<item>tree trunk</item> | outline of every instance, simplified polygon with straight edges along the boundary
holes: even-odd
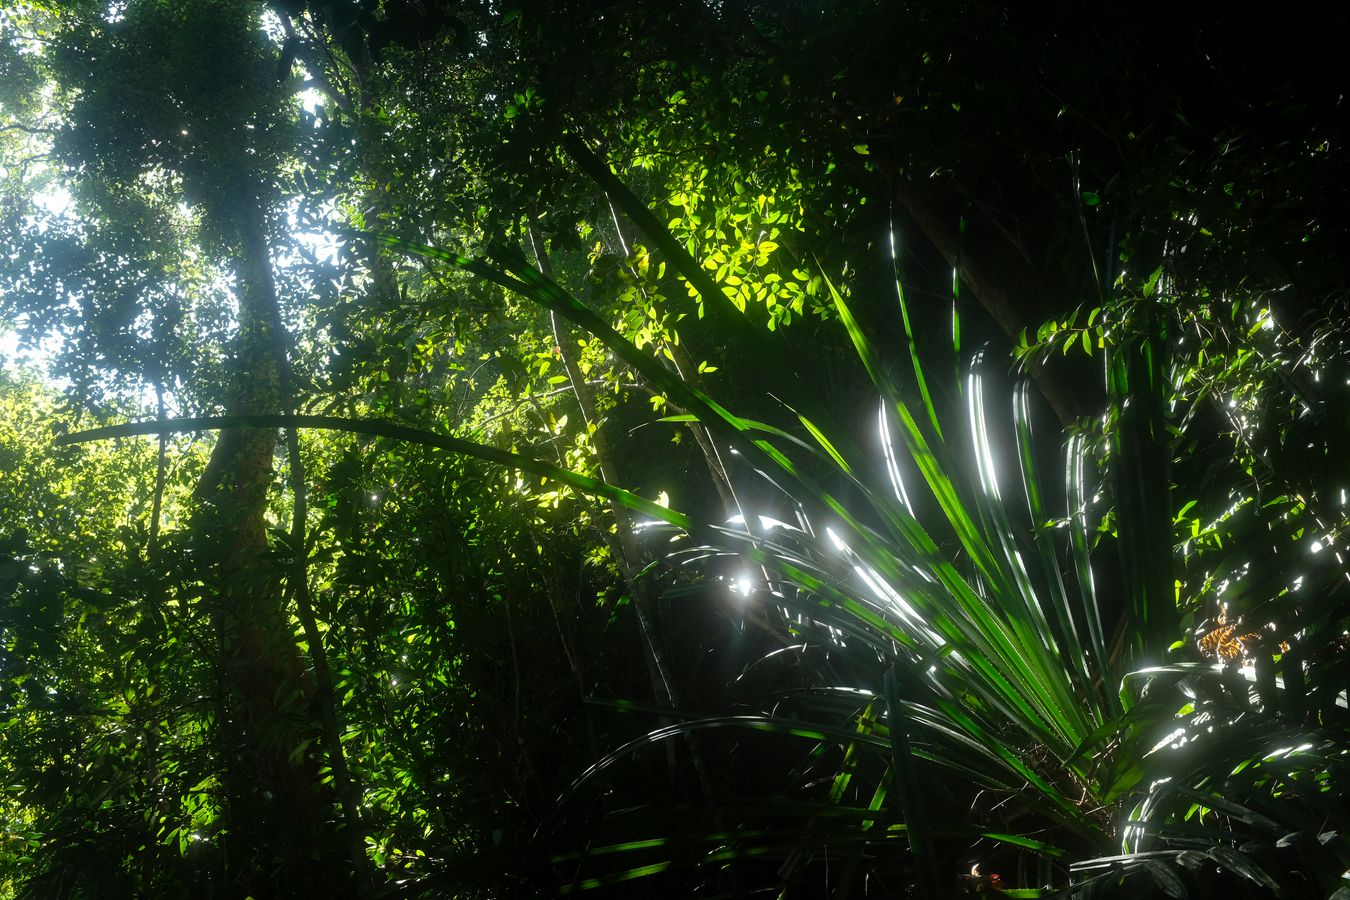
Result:
[[[319,791],[318,767],[307,748],[318,736],[309,705],[313,689],[294,637],[278,568],[269,561],[266,512],[278,435],[272,429],[233,429],[221,433],[196,492],[200,503],[194,524],[204,563],[205,597],[211,608],[222,663],[220,674],[229,704],[222,724],[230,758],[226,762],[230,830],[225,846],[231,879],[254,896],[297,896],[322,886],[327,896],[336,896],[334,876],[346,868],[326,846],[324,829],[328,804]],[[239,307],[234,379],[227,405],[227,414],[275,414],[281,411],[281,376],[274,348],[277,306],[261,205],[251,190],[235,192],[230,233],[237,235]]]

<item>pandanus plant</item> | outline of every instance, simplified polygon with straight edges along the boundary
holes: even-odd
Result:
[[[705,426],[750,463],[797,522],[793,526],[746,508],[729,524],[664,521],[690,544],[671,558],[701,567],[713,556],[735,556],[752,575],[735,583],[816,677],[808,689],[763,698],[758,710],[732,716],[690,717],[617,749],[583,773],[561,804],[645,745],[707,730],[745,729],[836,748],[837,770],[827,787],[803,788],[794,826],[762,829],[728,827],[729,812],[710,801],[701,831],[689,828],[681,835],[680,856],[701,845],[708,883],[736,860],[766,856],[781,861],[775,877],[789,884],[810,859],[838,858],[832,889],[846,896],[874,858],[908,847],[918,896],[939,897],[958,887],[1024,896],[1153,890],[1172,897],[1218,889],[1327,897],[1350,861],[1342,834],[1346,742],[1342,664],[1325,664],[1343,633],[1340,561],[1319,568],[1314,602],[1290,616],[1287,589],[1248,610],[1247,621],[1270,619],[1278,634],[1230,667],[1197,660],[1182,629],[1173,553],[1168,464],[1172,448],[1166,309],[1155,295],[1116,304],[1106,353],[1109,484],[1098,481],[1084,432],[1070,435],[1064,456],[1065,509],[1056,511],[1032,425],[1033,393],[1024,381],[1011,396],[1017,463],[1000,472],[997,406],[986,393],[985,361],[977,354],[961,386],[968,422],[942,421],[897,276],[896,291],[909,374],[906,385],[891,375],[890,349],[870,339],[843,293],[829,285],[838,318],[877,392],[881,467],[832,418],[802,379],[780,378],[773,387],[798,427],[793,431],[739,417],[657,366],[634,366],[687,412],[671,419]],[[573,154],[718,314],[744,336],[745,320],[694,260],[611,173],[574,145]],[[573,888],[592,887],[663,871],[674,863],[667,839],[642,836],[559,856]],[[1122,573],[1118,614],[1107,622],[1095,582],[1093,494],[1108,493]],[[973,785],[997,799],[958,818],[933,815],[934,781]],[[1018,876],[951,870],[937,852],[962,840],[1014,865]],[[502,260],[537,299],[577,315],[576,302],[507,255]],[[760,333],[743,338],[763,371],[792,373],[771,342]],[[615,335],[590,329],[628,359],[632,348]],[[1261,579],[1289,588],[1299,573],[1264,572]],[[846,500],[825,489],[820,472],[849,487]],[[782,820],[784,807],[765,802],[757,817]],[[652,811],[638,807],[624,812],[636,824]],[[981,812],[1009,804],[1022,815]],[[1016,832],[999,822],[1026,821]]]
[[[775,337],[753,325],[691,254],[606,167],[575,141],[570,152],[696,293],[755,371],[775,373],[774,394],[790,424],[775,425],[742,417],[662,365],[513,249],[495,245],[479,260],[386,234],[379,239],[402,252],[463,268],[537,303],[598,339],[681,412],[666,421],[700,425],[762,477],[771,497],[728,522],[702,521],[591,478],[490,447],[386,423],[311,416],[236,417],[129,425],[73,436],[80,439],[175,429],[276,425],[341,429],[431,445],[515,466],[623,505],[645,518],[644,532],[673,540],[667,562],[677,571],[710,574],[673,579],[667,603],[694,590],[735,590],[805,677],[719,715],[625,703],[667,723],[595,761],[565,792],[538,835],[568,893],[684,872],[685,888],[738,892],[791,887],[822,873],[835,897],[874,892],[883,871],[906,882],[909,896],[936,898],[967,890],[1023,897],[1257,894],[1350,897],[1339,881],[1348,866],[1343,665],[1325,659],[1343,630],[1335,564],[1325,571],[1318,599],[1293,617],[1279,613],[1284,591],[1259,611],[1282,630],[1266,649],[1224,666],[1198,658],[1180,622],[1168,487],[1170,390],[1163,304],[1155,296],[1117,304],[1104,348],[1110,402],[1096,456],[1084,429],[1068,436],[1061,467],[1064,490],[1052,489],[1042,441],[1032,437],[1034,393],[1024,382],[1011,393],[1011,429],[985,376],[993,362],[974,356],[963,384],[943,385],[964,401],[966,421],[944,421],[896,279],[905,379],[893,376],[895,348],[871,338],[842,290],[827,286],[838,318],[877,394],[877,450],[861,448],[787,361]],[[706,782],[704,802],[667,810],[640,803],[596,813],[604,822],[584,822],[600,786],[648,746],[679,745],[696,755],[699,736],[765,735],[800,746],[808,763],[783,772],[801,783],[770,796],[733,796]],[[1110,531],[1121,555],[1121,584],[1108,617],[1096,576],[1101,532]],[[749,575],[728,580],[712,574],[728,558]],[[1009,429],[1017,450],[1013,466],[996,448]],[[1102,523],[1100,495],[1109,498],[1111,525]],[[761,514],[771,506],[794,523]]]

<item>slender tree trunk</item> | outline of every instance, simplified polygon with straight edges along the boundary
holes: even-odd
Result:
[[[238,885],[256,896],[297,896],[318,889],[330,896],[341,896],[334,874],[346,869],[328,848],[325,837],[328,802],[319,789],[318,766],[306,747],[319,736],[309,706],[314,690],[296,643],[278,569],[269,561],[266,512],[278,434],[269,428],[222,431],[197,490],[200,506],[194,523],[205,565],[205,587],[217,634],[225,689],[232,702],[226,713],[226,741],[236,759],[229,765],[230,831],[226,849]],[[254,192],[242,187],[233,196],[231,231],[238,239],[238,331],[235,354],[235,379],[227,405],[228,414],[274,414],[282,411],[282,375],[275,350],[279,320],[261,207]]]

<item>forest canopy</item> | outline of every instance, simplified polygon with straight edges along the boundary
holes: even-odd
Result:
[[[1265,10],[1260,18],[1111,1],[1083,9],[991,2],[492,0],[0,0],[0,898],[668,896],[672,897],[1350,897],[1347,512],[1350,376],[1344,10]]]

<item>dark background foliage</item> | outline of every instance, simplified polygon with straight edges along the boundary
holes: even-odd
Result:
[[[1345,725],[1346,192],[1343,9],[1212,10],[1115,3],[1080,9],[991,3],[719,3],[136,0],[0,4],[0,335],[14,351],[0,379],[0,897],[532,896],[565,893],[822,896],[1343,896]],[[157,420],[173,424],[80,436],[81,429]]]

